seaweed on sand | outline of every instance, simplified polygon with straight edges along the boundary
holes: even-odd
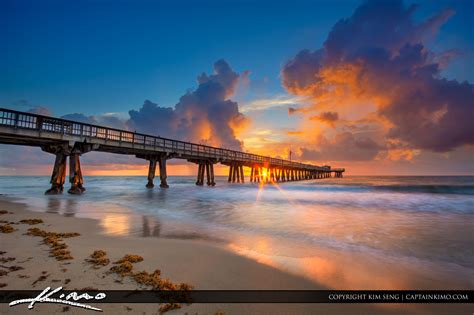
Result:
[[[67,245],[63,242],[61,242],[63,238],[67,238],[79,236],[81,235],[78,233],[64,233],[48,232],[38,228],[31,228],[27,230],[26,235],[34,236],[38,236],[43,238],[43,243],[50,247],[50,257],[55,257],[59,261],[69,260],[73,259]]]
[[[86,261],[91,263],[93,264],[95,268],[99,268],[101,266],[105,266],[109,264],[110,262],[109,258],[107,258],[107,255],[105,251],[101,250],[96,250],[89,256],[91,257],[90,259],[86,259]]]
[[[3,224],[5,225],[0,225],[0,232],[3,233],[11,233],[17,230],[15,229],[9,224]]]
[[[33,219],[28,219],[20,220],[20,223],[32,225],[41,224],[39,223],[44,223],[42,219],[38,219],[37,218]]]

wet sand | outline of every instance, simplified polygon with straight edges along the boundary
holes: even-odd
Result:
[[[162,276],[176,282],[188,283],[198,289],[326,289],[328,288],[302,277],[296,276],[236,254],[214,245],[198,240],[187,240],[110,236],[100,234],[101,229],[96,220],[29,211],[28,206],[3,196],[0,200],[0,210],[5,210],[9,212],[0,216],[0,220],[16,223],[11,225],[16,231],[9,233],[0,233],[2,258],[12,257],[16,260],[2,263],[3,266],[18,266],[23,268],[0,277],[0,282],[7,285],[1,289],[33,289],[42,290],[48,286],[55,287],[62,286],[67,290],[84,288],[111,289],[135,289],[139,288],[135,282],[129,278],[107,273],[112,264],[95,269],[86,260],[93,251],[101,249],[106,251],[111,262],[118,260],[126,254],[136,254],[142,256],[144,261],[134,264],[134,270],[151,272],[160,268]],[[221,312],[225,314],[312,314],[316,313],[333,314],[371,314],[378,313],[395,314],[406,313],[447,314],[472,312],[471,305],[399,305],[315,304],[194,304],[169,312],[169,314],[213,314]],[[24,235],[27,230],[34,227],[50,232],[78,232],[80,236],[63,239],[74,258],[72,260],[58,261],[49,255],[49,247],[41,243],[43,238]],[[95,304],[103,309],[105,314],[159,314],[159,304],[133,304]],[[27,312],[45,314],[63,313],[63,305],[36,305],[34,309]],[[26,312],[26,305],[10,307],[6,304],[0,304],[0,314],[17,314]],[[44,222],[36,225],[17,224],[20,220],[41,218]],[[90,311],[72,308],[67,313],[78,314],[90,314]]]

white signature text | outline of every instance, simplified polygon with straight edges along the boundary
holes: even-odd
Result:
[[[46,287],[39,295],[34,298],[16,300],[9,303],[9,307],[25,303],[29,303],[28,308],[33,310],[35,303],[48,303],[63,304],[76,307],[102,312],[102,309],[97,308],[89,305],[77,302],[82,299],[89,300],[101,300],[105,298],[107,294],[100,292],[93,296],[86,293],[80,294],[79,296],[77,292],[71,292],[66,296],[64,293],[59,296],[59,298],[53,298],[52,296],[62,290],[62,287],[59,287],[54,290],[51,290],[51,287]]]

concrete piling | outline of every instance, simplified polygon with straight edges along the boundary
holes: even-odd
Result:
[[[148,174],[147,178],[148,182],[145,187],[150,189],[154,187],[154,183],[153,183],[155,176],[157,162],[156,158],[150,158],[149,161],[149,167]]]
[[[68,193],[73,194],[82,194],[85,190],[84,186],[83,188],[83,182],[84,184],[80,163],[80,154],[78,153],[73,153],[69,156],[69,160],[70,164],[69,169],[70,173],[69,178],[71,185],[70,190],[69,188]]]
[[[204,180],[206,179],[206,185],[209,186],[215,186],[214,167],[213,168],[214,162],[212,161],[204,160],[200,160],[195,162],[198,164],[198,169],[196,185],[201,186],[205,185],[204,184]],[[231,180],[231,175],[229,171],[229,183]]]
[[[166,156],[161,156],[159,159],[160,178],[160,187],[163,188],[168,188],[169,186],[167,183],[167,172],[166,163],[167,159]]]
[[[66,171],[67,155],[62,152],[58,152],[56,155],[50,182],[52,187],[44,193],[50,195],[56,194],[60,194],[63,192],[66,175]]]

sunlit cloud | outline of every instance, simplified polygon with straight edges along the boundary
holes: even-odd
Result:
[[[297,96],[287,95],[278,95],[271,98],[257,99],[241,105],[241,111],[244,113],[255,111],[259,111],[271,109],[292,107],[297,106],[303,102],[304,102],[302,98]]]

